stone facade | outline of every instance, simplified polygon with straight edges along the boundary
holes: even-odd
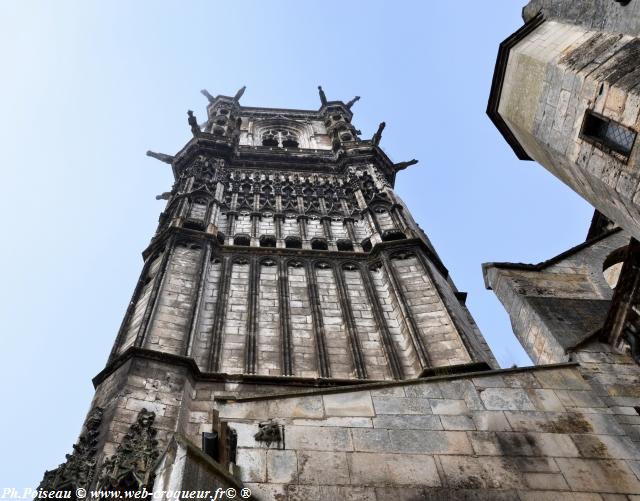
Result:
[[[529,3],[524,11],[527,24],[503,43],[498,58],[489,105],[488,113],[521,159],[534,159],[587,200],[601,212],[627,230],[636,238],[640,238],[639,177],[640,141],[635,140],[640,127],[640,76],[637,70],[638,51],[640,46],[640,8],[635,0],[626,5],[612,0],[573,2],[553,0],[537,0]],[[598,116],[629,136],[628,150],[621,155],[605,132],[601,138],[590,137],[586,120],[591,116]]]
[[[629,126],[636,124],[639,106],[631,84],[637,73],[611,78],[635,51],[635,36],[598,33],[602,26],[584,20],[559,0],[540,0],[524,9],[529,23],[501,49],[489,113],[519,155],[536,158],[566,182],[580,188],[599,209],[585,242],[539,265],[491,263],[484,265],[485,281],[504,304],[517,336],[537,366],[500,370],[442,262],[393,189],[396,173],[415,162],[392,163],[379,146],[384,122],[371,140],[362,140],[352,123],[352,102],[328,101],[321,87],[318,111],[244,107],[239,103],[244,87],[234,97],[208,94],[207,120],[200,125],[191,110],[188,121],[193,137],[177,155],[147,154],[171,165],[175,179],[153,240],[143,254],[143,269],[105,368],[93,380],[96,390],[82,434],[65,463],[45,474],[41,489],[64,491],[80,488],[152,492],[154,499],[171,499],[167,492],[249,488],[253,499],[283,501],[334,499],[370,501],[444,500],[640,500],[640,357],[634,344],[640,327],[640,246],[635,240],[634,183],[623,183],[622,170],[633,180],[637,146],[624,163],[615,154],[606,159],[607,180],[596,170],[603,148],[581,140],[578,122],[590,105]],[[611,23],[623,6],[600,9]]]

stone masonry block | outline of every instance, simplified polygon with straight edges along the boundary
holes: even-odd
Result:
[[[640,481],[624,461],[570,458],[558,458],[556,461],[571,489],[577,491],[640,494]]]
[[[298,472],[300,484],[324,484],[328,485],[345,484],[349,484],[349,471],[347,465],[347,458],[345,452],[300,451],[298,454]]]
[[[292,449],[297,449],[327,451],[349,451],[353,450],[351,435],[348,429],[344,428],[318,427],[306,426],[288,426],[286,429],[286,447]]]
[[[431,414],[431,408],[427,399],[415,398],[383,397],[373,397],[373,402],[376,414],[376,415],[385,414]]]
[[[375,416],[372,400],[369,392],[350,392],[348,393],[340,393],[323,395],[324,408],[326,416]]]
[[[500,388],[487,388],[479,394],[487,410],[535,410],[535,406],[528,396],[526,390],[522,389]]]
[[[270,483],[297,483],[297,456],[295,451],[289,450],[275,450],[267,450],[266,455],[267,481]]]
[[[351,482],[355,484],[394,485],[413,485],[440,486],[440,480],[433,456],[419,455],[377,454],[356,452],[349,455],[349,469],[351,473]]]

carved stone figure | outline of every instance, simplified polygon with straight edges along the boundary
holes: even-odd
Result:
[[[190,125],[192,133],[194,137],[197,137],[200,132],[200,128],[197,122],[197,120],[192,110],[188,110],[188,124]]]
[[[148,150],[146,153],[147,156],[154,158],[168,164],[172,163],[174,159],[174,156],[169,155]]]
[[[346,103],[346,107],[349,109],[358,101],[360,100],[360,96],[355,96],[353,99]]]
[[[246,89],[246,86],[244,86],[238,90],[233,98],[236,102],[240,100]]]
[[[202,95],[203,95],[208,99],[209,103],[213,103],[215,99],[206,89],[203,89],[200,91]]]
[[[323,106],[326,105],[327,101],[327,99],[325,94],[322,88],[322,86],[318,86],[319,95],[320,97],[321,103]]]
[[[386,122],[381,122],[376,132],[373,136],[371,141],[375,146],[379,145],[381,139],[382,133],[382,132],[386,126]]]
[[[282,426],[272,420],[270,420],[265,422],[259,423],[259,431],[254,435],[254,439],[259,442],[265,442],[268,447],[273,443],[277,443],[281,442],[282,438]]]
[[[396,172],[404,169],[412,165],[418,164],[418,160],[415,159],[411,159],[413,160],[401,162],[394,164],[394,167]]]
[[[130,427],[128,432],[114,454],[103,463],[101,475],[99,481],[99,487],[104,490],[120,491],[139,490],[143,488],[151,489],[153,484],[153,467],[159,454],[157,447],[158,443],[155,437],[157,431],[153,426],[156,413],[143,409],[139,412],[136,422]]]

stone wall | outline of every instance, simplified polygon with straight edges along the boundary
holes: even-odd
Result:
[[[603,265],[607,256],[617,249],[626,245],[630,239],[627,233],[617,231],[591,242],[583,244],[539,265],[523,265],[504,263],[491,263],[483,265],[487,287],[492,289],[503,304],[510,317],[514,332],[531,358],[536,363],[555,363],[569,360],[569,351],[597,329],[601,327],[608,310],[612,292],[603,275]]]
[[[251,488],[258,499],[268,500],[353,499],[363,500],[472,499],[538,500],[573,499],[577,500],[626,499],[613,494],[640,494],[640,451],[575,366],[555,366],[452,377],[432,378],[420,381],[375,385],[370,388],[319,391],[308,395],[241,399],[218,403],[219,415],[238,431],[238,464],[242,481]],[[270,419],[284,426],[284,440],[269,447],[253,439],[259,423]]]
[[[640,184],[638,169],[640,150],[637,140],[627,161],[583,139],[580,134],[586,111],[591,110],[638,132],[640,128],[640,79],[636,71],[639,45],[638,34],[624,34],[615,29],[603,31],[601,21],[595,28],[562,22],[552,17],[514,45],[508,55],[508,62],[502,83],[498,112],[527,154],[572,188],[601,212],[633,234],[636,238],[640,238],[640,208],[638,203]],[[566,6],[576,4],[576,10],[580,10],[595,2],[565,2]],[[549,0],[535,3],[555,4],[560,2]],[[613,8],[620,8],[614,1],[607,2]]]

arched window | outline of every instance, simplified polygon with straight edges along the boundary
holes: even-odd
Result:
[[[263,146],[290,148],[297,148],[299,145],[299,138],[295,132],[284,128],[271,128],[264,131],[261,137]]]

